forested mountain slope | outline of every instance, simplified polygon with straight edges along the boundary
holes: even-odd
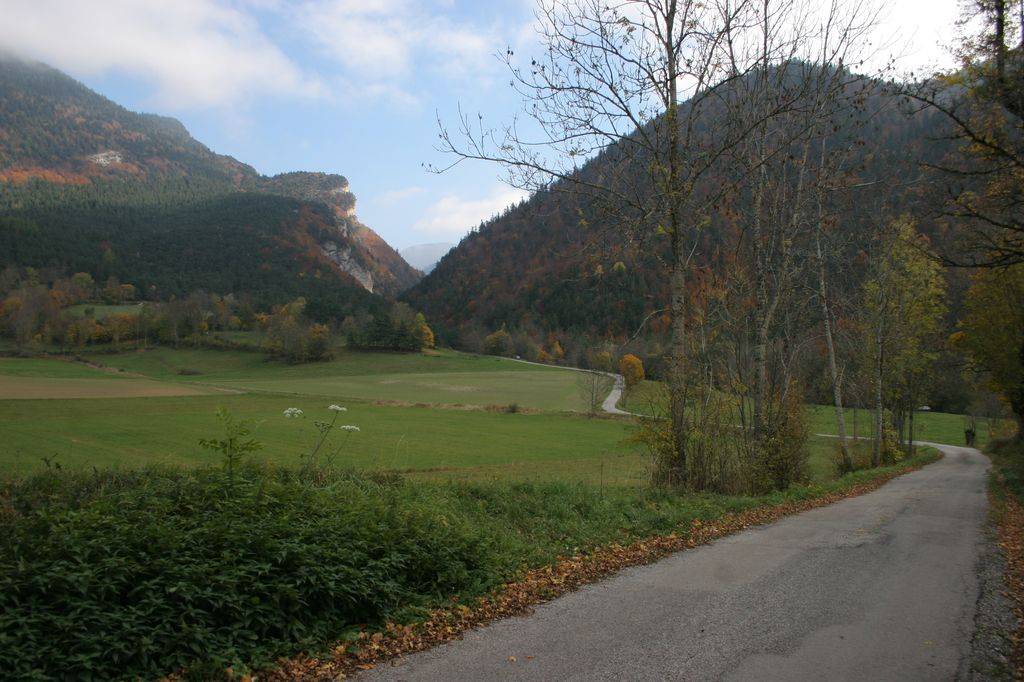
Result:
[[[279,303],[289,296],[317,297],[316,312],[324,316],[379,305],[371,292],[392,296],[416,282],[420,274],[354,215],[355,199],[344,176],[321,173],[289,173],[267,178],[232,157],[216,154],[191,137],[178,120],[129,111],[51,67],[0,54],[0,266],[53,267],[121,278],[156,296],[180,295],[198,287],[221,293],[250,293],[261,304]]]
[[[652,324],[646,330],[659,332],[658,311],[667,304],[668,286],[658,262],[668,245],[666,236],[649,236],[642,244],[633,239],[600,207],[562,182],[536,194],[470,233],[418,284],[402,296],[428,315],[437,329],[457,341],[460,333],[481,324],[484,332],[502,327],[528,329],[535,335],[561,331],[595,337],[623,339],[636,331],[646,319]],[[939,138],[941,122],[933,113],[909,110],[907,103],[884,94],[884,84],[874,83],[868,101],[861,105],[865,120],[842,181],[852,189],[829,196],[829,213],[836,214],[851,268],[856,269],[858,254],[866,245],[856,237],[870,231],[867,227],[906,213],[915,213],[921,230],[941,240],[948,226],[929,218],[920,206],[939,201],[936,184],[922,170],[921,161],[934,161],[946,153],[948,143]],[[706,216],[692,216],[695,221],[709,221],[698,267],[727,268],[729,245],[737,243],[744,229],[741,216],[749,211],[750,199],[741,193],[734,203]],[[600,176],[614,150],[609,148],[581,168],[580,173]],[[712,175],[703,181],[710,187],[729,178]],[[811,144],[812,149],[823,143],[820,138]],[[845,143],[829,138],[828,145]]]

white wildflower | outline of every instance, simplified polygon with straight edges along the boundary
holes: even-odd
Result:
[[[285,409],[283,413],[286,418],[297,418],[303,416],[303,411],[296,407],[292,407]]]
[[[328,406],[327,410],[338,412],[346,412],[347,408],[334,404]]]
[[[360,428],[356,426],[352,425],[342,425],[336,428],[340,428],[339,429],[351,432],[359,432]]]

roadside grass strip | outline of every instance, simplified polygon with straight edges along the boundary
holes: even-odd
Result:
[[[535,606],[608,577],[626,568],[651,563],[677,552],[697,547],[753,526],[768,524],[785,517],[874,491],[895,477],[917,470],[941,457],[937,451],[928,450],[900,464],[873,470],[855,472],[830,483],[795,487],[756,499],[751,508],[718,516],[698,517],[677,532],[652,536],[627,544],[612,543],[527,571],[518,579],[507,583],[488,595],[465,603],[452,599],[452,605],[434,611],[424,620],[409,624],[390,622],[381,630],[363,630],[352,640],[336,644],[331,657],[300,656],[284,661],[278,669],[262,677],[269,680],[332,680],[378,666],[398,657],[425,650],[460,637],[467,631],[501,619],[527,613]]]

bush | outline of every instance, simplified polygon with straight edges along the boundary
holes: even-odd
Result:
[[[506,356],[510,355],[512,348],[512,342],[511,335],[503,328],[500,329],[485,337],[483,347],[484,354],[493,355]]]
[[[1024,503],[1024,446],[1015,438],[1006,439],[994,440],[988,446],[987,451],[1005,486]]]
[[[629,389],[639,384],[645,377],[643,363],[637,356],[630,354],[626,354],[619,360],[619,372],[624,378],[626,388]]]
[[[172,471],[86,476],[51,473],[6,488],[0,501],[0,679],[154,677],[181,668],[269,663],[277,656],[336,640],[360,623],[379,623],[444,596],[488,587],[511,568],[485,524],[468,524],[429,488],[382,484],[359,476],[335,476],[314,488],[287,471],[263,472],[250,468],[235,473],[236,496],[224,496],[224,473],[213,469],[190,473]]]

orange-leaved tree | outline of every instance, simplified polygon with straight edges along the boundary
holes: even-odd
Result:
[[[627,390],[632,388],[644,380],[645,374],[643,364],[640,358],[632,354],[626,354],[619,360],[619,372],[623,376]]]

